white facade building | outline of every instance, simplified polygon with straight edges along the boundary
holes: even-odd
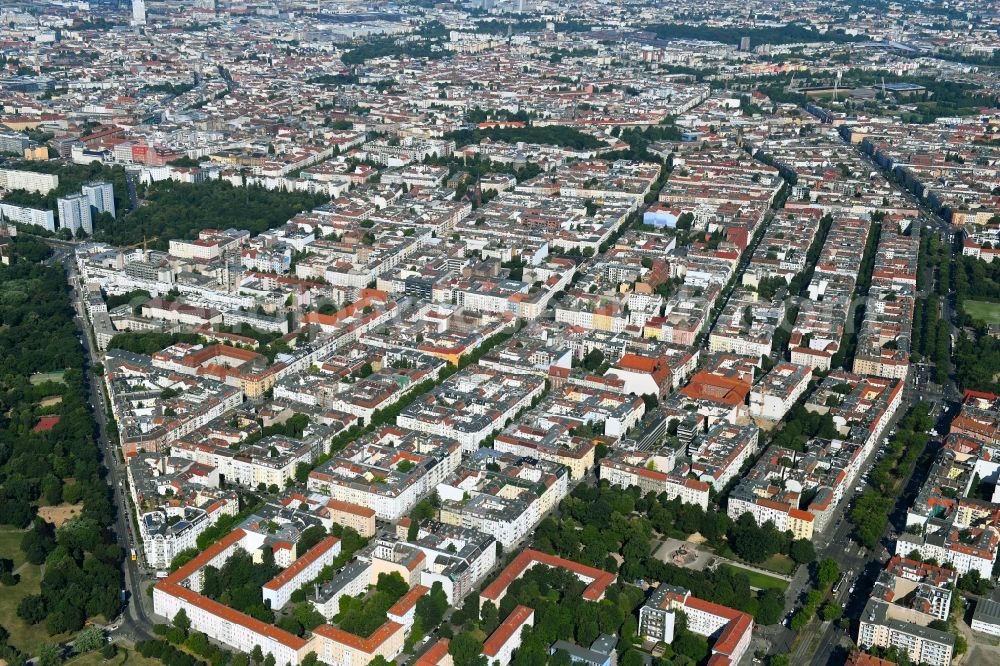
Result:
[[[0,202],[0,219],[20,224],[39,226],[53,233],[56,229],[54,211],[37,209],[9,204]]]
[[[112,184],[101,181],[89,183],[82,186],[81,193],[87,197],[91,207],[98,213],[109,213],[112,217],[116,217],[116,209],[114,197],[114,189]]]
[[[57,175],[26,171],[7,169],[0,169],[0,190],[24,190],[44,195],[57,188],[60,180]]]
[[[93,234],[93,227],[90,202],[86,195],[80,194],[57,199],[60,228],[70,229],[75,235],[81,231],[89,235]]]
[[[283,608],[289,601],[292,593],[304,584],[316,578],[324,567],[332,563],[341,552],[341,546],[340,539],[330,536],[321,541],[308,551],[293,561],[290,565],[271,580],[264,584],[262,589],[264,602],[269,603],[271,609],[275,610]]]
[[[131,6],[132,12],[132,17],[131,24],[134,26],[142,26],[146,25],[146,9],[144,0],[132,0]]]

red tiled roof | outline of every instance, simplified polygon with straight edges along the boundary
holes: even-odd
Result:
[[[489,657],[494,657],[508,641],[529,619],[533,617],[534,610],[528,607],[522,605],[518,605],[485,642],[483,649],[483,653]]]
[[[265,623],[182,586],[164,579],[157,584],[157,588],[170,595],[181,599],[227,621],[243,626],[257,634],[266,636],[291,648],[297,650],[305,647],[307,641],[275,626]]]
[[[419,658],[415,661],[414,666],[435,666],[443,661],[448,653],[448,649],[450,644],[449,640],[445,638],[441,638],[426,652]]]
[[[387,610],[387,614],[397,616],[403,616],[416,604],[419,599],[430,591],[430,588],[418,584],[411,588],[396,602]]]
[[[591,583],[582,594],[583,598],[592,601],[597,601],[601,599],[607,587],[613,583],[616,578],[614,574],[532,549],[526,549],[519,554],[481,594],[481,596],[496,601],[502,598],[510,584],[520,577],[529,567],[535,564],[541,564],[554,568],[564,568],[582,577],[590,579]]]
[[[713,653],[731,656],[744,635],[753,629],[753,619],[746,613],[692,596],[688,596],[685,601],[685,606],[728,620],[728,621],[712,648]]]
[[[295,560],[291,565],[279,573],[263,586],[267,589],[279,589],[294,580],[294,578],[323,555],[340,543],[340,539],[332,536],[328,536],[317,544],[303,555]]]
[[[801,520],[812,522],[814,520],[814,516],[812,513],[798,509],[794,508],[788,511],[789,516],[796,519]]]
[[[238,528],[210,546],[198,555],[157,584],[172,583],[179,583],[192,575],[229,547],[243,539],[248,534],[243,529]]]
[[[318,626],[314,629],[315,633],[368,654],[372,653],[395,633],[404,626],[391,620],[386,622],[365,639],[328,624]]]
[[[848,659],[845,666],[896,666],[896,662],[891,661],[877,657],[861,652],[853,652]]]
[[[334,510],[366,517],[370,517],[375,516],[375,511],[367,507],[330,498],[326,504],[327,507]]]
[[[751,388],[749,384],[739,380],[702,371],[694,375],[688,385],[681,389],[680,393],[693,399],[703,399],[731,405],[744,404]]]
[[[628,353],[621,357],[618,363],[619,368],[650,373],[655,369],[656,365],[655,359],[634,354]]]

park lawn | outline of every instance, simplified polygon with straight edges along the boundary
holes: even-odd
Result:
[[[974,300],[963,300],[962,305],[963,310],[974,319],[982,321],[989,325],[1000,326],[1000,303]]]
[[[106,660],[101,656],[100,651],[94,651],[74,657],[64,662],[63,666],[162,666],[162,663],[155,659],[147,658],[143,656],[135,650],[126,650],[121,646],[119,646],[119,652],[112,660]]]
[[[732,564],[723,564],[721,565],[734,573],[746,575],[748,577],[751,587],[759,589],[776,589],[783,592],[788,589],[788,581],[770,576]]]
[[[41,565],[26,564],[19,570],[20,580],[16,586],[0,589],[0,625],[4,626],[10,633],[10,643],[32,655],[39,645],[46,642],[57,642],[69,635],[50,636],[46,630],[44,622],[33,625],[28,624],[17,615],[17,606],[23,598],[31,594],[36,594],[40,591],[41,571]]]
[[[25,558],[20,546],[20,544],[24,531],[10,526],[0,527],[0,558],[5,558],[13,560],[13,567],[15,571],[25,562]]]
[[[798,565],[786,555],[778,553],[774,555],[760,564],[756,565],[760,568],[783,575],[790,576],[794,573]]]
[[[32,655],[39,645],[46,642],[56,642],[68,638],[69,634],[50,636],[45,628],[44,622],[34,625],[30,625],[17,616],[17,606],[25,596],[39,593],[42,573],[42,566],[27,563],[20,548],[20,542],[24,531],[6,526],[0,530],[0,557],[12,559],[14,563],[14,570],[21,576],[18,584],[12,587],[0,587],[0,624],[10,632],[10,643]]]

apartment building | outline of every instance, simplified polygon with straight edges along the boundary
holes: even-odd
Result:
[[[481,604],[488,601],[499,607],[511,583],[518,579],[528,570],[537,565],[568,570],[587,585],[582,594],[582,598],[589,601],[600,601],[604,596],[606,589],[616,581],[616,576],[611,573],[529,548],[522,551],[515,557],[490,585],[483,589],[479,596]]]
[[[152,452],[160,450],[239,406],[243,396],[240,390],[204,377],[186,379],[182,381],[153,365],[151,358],[119,350],[109,350],[105,355],[106,378],[112,414],[116,420],[120,432],[122,453],[128,458],[142,451]],[[165,389],[180,393],[168,399],[160,398]]]
[[[977,602],[970,626],[974,631],[991,636],[1000,636],[1000,603],[995,598],[991,599],[982,599]]]
[[[392,427],[385,427],[337,452],[326,462],[311,472],[307,484],[310,491],[320,492],[336,500],[371,508],[380,520],[394,521],[407,514],[415,504],[449,476],[458,466],[461,456],[461,446],[453,440]]]
[[[910,659],[917,663],[924,663],[933,666],[949,666],[954,652],[955,635],[914,622],[898,619],[898,616],[910,617],[902,613],[893,605],[882,600],[871,598],[866,605],[859,622],[858,643],[862,649],[868,649],[872,647],[895,648],[907,654]]]
[[[314,640],[299,637],[234,610],[201,594],[205,566],[220,567],[239,549],[254,553],[263,543],[264,537],[255,533],[237,529],[202,552],[186,564],[155,584],[153,588],[154,612],[160,617],[172,619],[183,609],[191,623],[191,628],[239,652],[250,653],[256,645],[282,663],[297,664],[314,648]]]
[[[690,472],[696,474],[699,480],[708,484],[717,491],[721,491],[730,481],[738,475],[744,464],[758,452],[759,428],[752,423],[742,426],[733,425],[726,422],[719,422],[711,427],[706,434],[690,444],[688,449],[691,460]]]
[[[490,664],[499,664],[499,666],[507,666],[511,663],[514,652],[520,647],[522,631],[527,627],[533,626],[534,616],[534,610],[522,605],[517,605],[508,616],[486,640],[483,646],[483,654]]]
[[[790,363],[778,363],[753,386],[750,393],[749,411],[750,416],[768,421],[780,421],[805,392],[812,378],[812,368]]]
[[[91,235],[93,234],[93,222],[91,211],[90,201],[85,194],[77,194],[66,197],[57,198],[57,206],[60,228],[69,229],[75,236],[81,232]]]
[[[85,184],[81,187],[81,194],[87,197],[91,207],[96,214],[107,213],[112,217],[116,217],[116,206],[114,196],[114,189],[113,184],[103,181],[96,181]]]
[[[865,459],[863,441],[815,438],[806,443],[804,453],[772,445],[731,492],[728,513],[734,520],[749,512],[761,526],[770,519],[781,532],[789,528],[797,538],[811,538],[813,531],[823,531],[829,526],[835,507],[842,501]],[[804,509],[800,507],[807,492],[810,500]]]
[[[841,436],[855,438],[863,447],[862,458],[866,458],[874,449],[902,402],[904,382],[897,379],[868,376],[834,370],[828,374],[808,397],[805,407],[808,411],[824,414],[831,413],[834,424]]]
[[[694,597],[685,589],[664,584],[660,584],[639,610],[639,635],[655,642],[672,643],[674,638],[675,615],[679,611],[684,613],[687,621],[687,629],[697,634],[714,640],[711,645],[711,664],[721,666],[737,666],[750,646],[754,624],[753,618],[748,614]]]
[[[50,210],[43,210],[22,206],[18,206],[0,201],[0,220],[17,224],[21,224],[37,226],[41,227],[47,231],[54,232],[56,228],[54,213]]]
[[[282,488],[290,481],[295,480],[295,471],[299,464],[309,464],[325,452],[326,447],[325,440],[330,435],[325,429],[321,429],[304,439],[299,440],[282,436],[269,436],[251,444],[245,444],[232,449],[229,442],[203,438],[203,433],[195,432],[193,436],[175,440],[171,449],[174,455],[216,467],[227,482],[251,488],[276,486]]]
[[[341,552],[340,539],[329,535],[296,559],[287,567],[262,586],[264,602],[268,604],[271,609],[277,610],[283,608],[289,601],[292,593],[306,583],[315,579],[320,573],[323,568],[332,563]]]
[[[407,520],[397,526],[397,534],[380,537],[358,554],[358,559],[371,561],[375,580],[380,573],[397,572],[412,585],[419,583],[429,589],[439,582],[450,603],[454,605],[475,589],[496,565],[497,541],[492,536],[476,530],[432,520],[425,521],[419,525],[415,539],[408,539]]]
[[[44,195],[59,187],[59,175],[28,171],[9,169],[0,169],[0,190],[24,190]]]
[[[496,451],[558,463],[569,469],[571,480],[581,480],[589,470],[593,468],[596,443],[601,440],[591,437],[574,435],[571,432],[575,426],[572,421],[566,421],[559,419],[535,418],[530,413],[495,437],[493,447]]]
[[[196,545],[198,535],[222,517],[236,515],[239,509],[238,497],[234,491],[219,489],[220,477],[216,468],[180,458],[154,453],[147,453],[132,457],[127,464],[128,489],[137,512],[140,540],[146,565],[162,569],[167,567],[178,553]]]
[[[441,522],[479,531],[494,537],[508,552],[530,534],[537,525],[567,495],[569,470],[562,465],[544,460],[535,460],[508,454],[498,454],[489,449],[482,449],[462,463],[450,477],[435,487],[441,501],[440,516]]]
[[[614,449],[599,463],[599,475],[602,480],[606,480],[612,485],[626,488],[633,486],[639,487],[644,495],[649,492],[666,494],[670,500],[678,498],[684,503],[697,505],[707,510],[711,485],[705,481],[689,478],[683,469],[676,469],[673,451],[662,451],[657,452],[620,449]]]
[[[506,374],[477,364],[466,368],[452,376],[439,386],[420,396],[398,415],[396,422],[401,427],[449,438],[459,442],[466,453],[473,453],[484,440],[510,423],[518,413],[528,408],[545,391],[545,382],[542,378],[519,374]]]
[[[992,524],[982,527],[962,527],[953,521],[928,521],[928,525],[917,534],[903,532],[897,538],[895,549],[897,555],[907,555],[915,550],[924,559],[933,559],[942,564],[950,564],[958,573],[964,575],[975,569],[985,580],[991,576],[1000,545],[1000,529]]]
[[[715,352],[734,353],[757,358],[771,354],[775,330],[783,323],[785,315],[784,301],[778,297],[766,302],[757,300],[757,294],[744,290],[738,290],[730,297],[709,336],[709,350]]]

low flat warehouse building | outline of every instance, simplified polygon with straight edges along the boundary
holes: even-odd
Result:
[[[974,631],[993,636],[1000,636],[1000,602],[993,599],[984,599],[977,602],[970,627]]]

